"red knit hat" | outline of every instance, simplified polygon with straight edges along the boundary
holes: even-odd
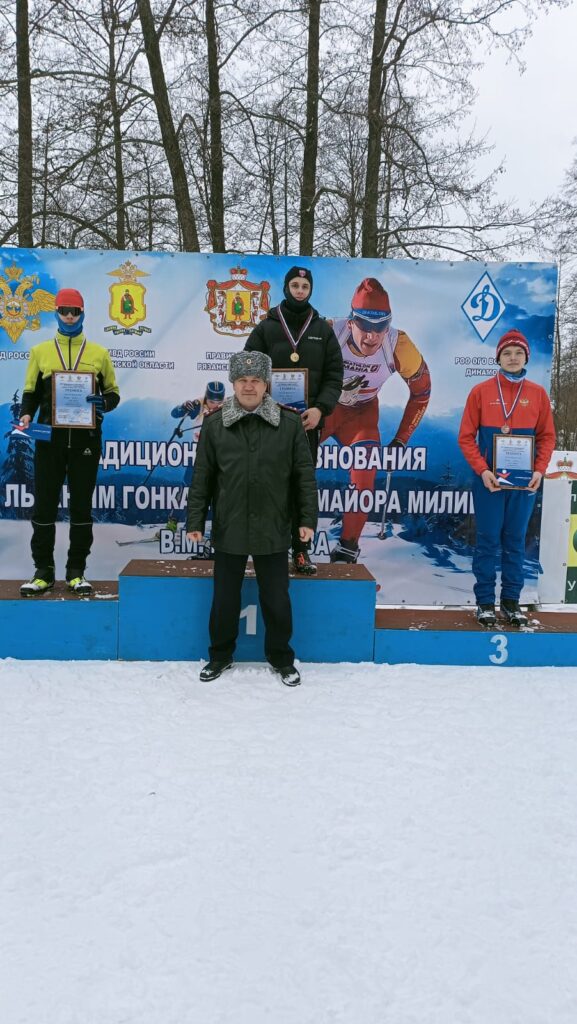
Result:
[[[358,286],[353,296],[351,304],[352,315],[376,323],[383,323],[391,319],[391,310],[388,294],[377,279],[368,277],[364,279]]]
[[[504,334],[498,341],[496,351],[496,361],[499,362],[500,355],[503,349],[509,346],[517,346],[524,350],[526,357],[526,361],[529,361],[530,349],[528,341],[524,335],[517,329],[511,329]]]
[[[61,288],[55,298],[55,307],[58,309],[64,306],[77,307],[83,310],[84,308],[84,301],[82,295],[78,290],[71,288]]]

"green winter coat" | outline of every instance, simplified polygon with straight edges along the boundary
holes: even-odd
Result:
[[[280,406],[266,394],[258,413],[246,414],[235,398],[227,399],[222,408],[205,418],[199,439],[193,477],[188,499],[187,532],[204,531],[208,508],[212,505],[212,545],[216,550],[232,554],[266,555],[286,550],[291,546],[291,514],[293,502],[298,510],[298,525],[316,529],[318,503],[315,475],[309,446],[299,414]]]

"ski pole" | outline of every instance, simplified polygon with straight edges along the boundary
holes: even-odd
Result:
[[[385,489],[387,500],[383,505],[383,511],[382,518],[381,527],[380,531],[378,535],[378,539],[385,539],[385,526],[386,518],[387,506],[389,495],[392,473],[391,475],[391,471],[388,471],[385,484]]]
[[[188,416],[188,411],[185,415],[179,422],[175,428],[168,442],[166,443],[170,444],[176,437],[182,437],[182,425]],[[150,478],[155,469],[157,468],[158,462],[151,468],[141,485],[141,486],[145,486]]]

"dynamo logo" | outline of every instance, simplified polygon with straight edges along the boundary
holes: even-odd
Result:
[[[485,272],[473,288],[461,306],[462,310],[482,341],[484,342],[505,311],[506,304],[489,274]]]

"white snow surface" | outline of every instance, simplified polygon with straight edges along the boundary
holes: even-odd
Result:
[[[6,662],[0,662],[2,839],[0,845],[0,1021],[10,1024],[575,1024],[577,1007],[577,670],[302,664],[303,686],[290,691],[266,667],[239,665],[212,684],[199,683],[199,663]]]

